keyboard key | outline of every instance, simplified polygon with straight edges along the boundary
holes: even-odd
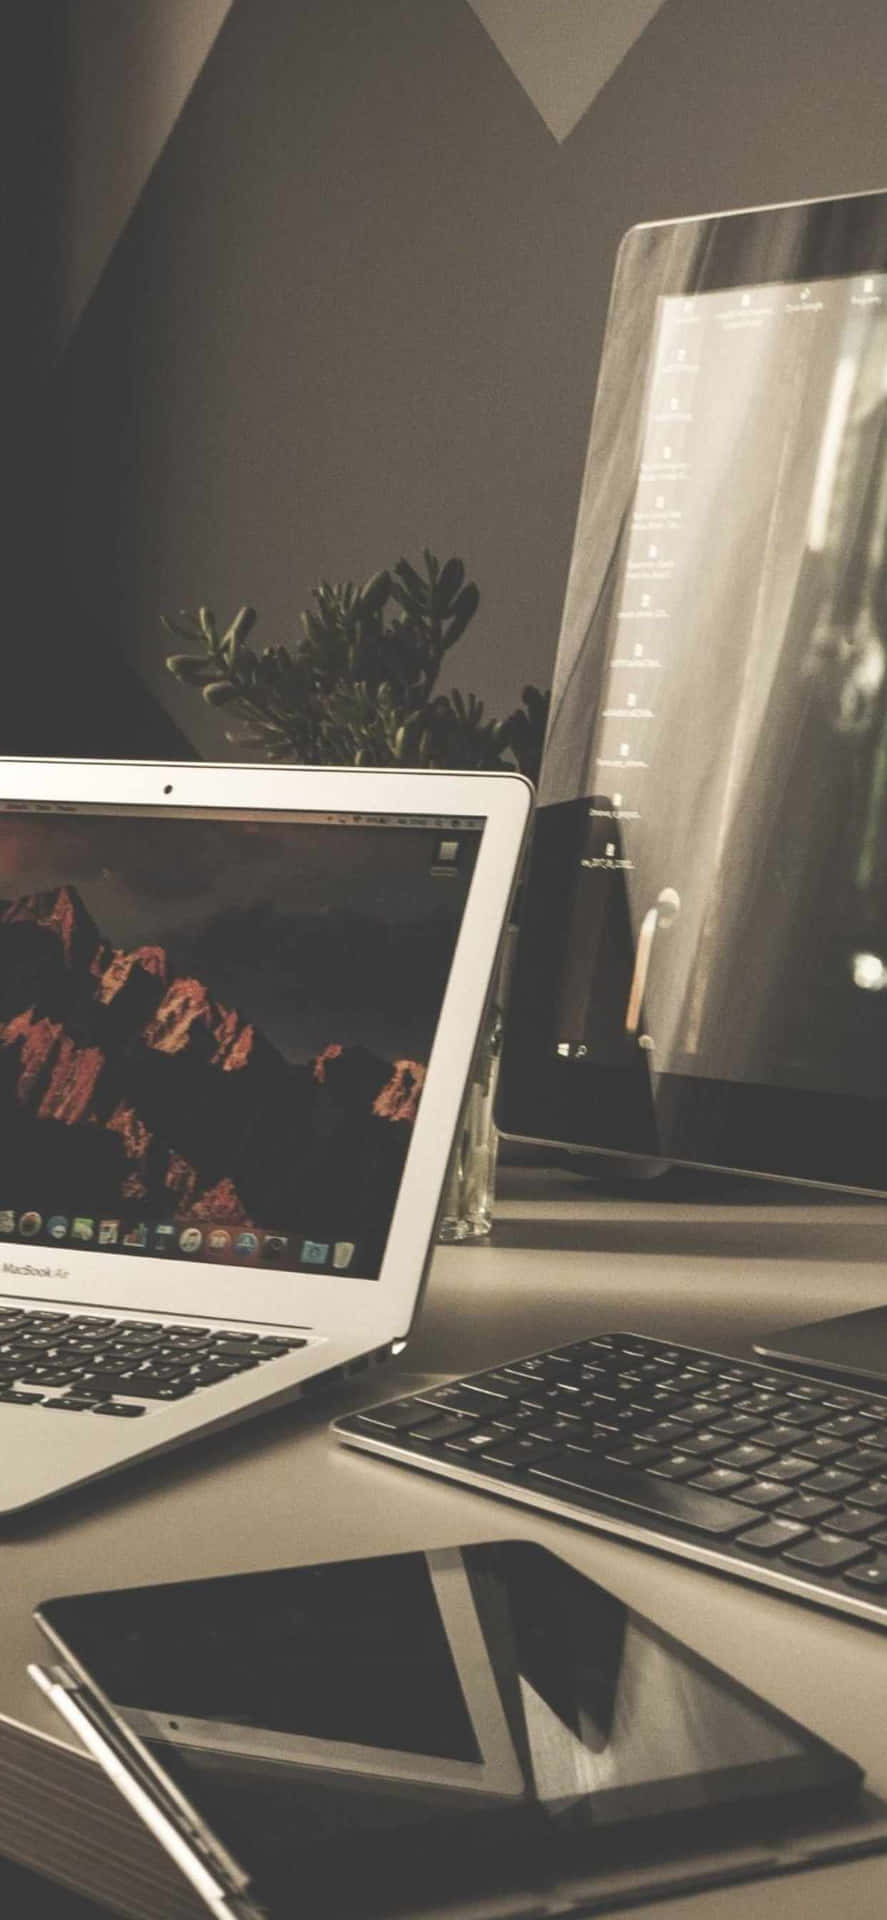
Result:
[[[751,1474],[773,1458],[772,1451],[750,1441],[741,1443],[724,1451],[720,1451],[722,1443],[718,1436],[719,1463],[739,1471],[746,1471]]]
[[[504,1370],[510,1374],[518,1375],[523,1378],[536,1380],[545,1376],[547,1372],[547,1361],[544,1355],[523,1360],[508,1363]]]
[[[94,1344],[102,1346],[105,1352],[116,1354],[121,1353],[137,1353],[155,1348],[162,1343],[164,1337],[161,1329],[154,1330],[123,1332],[116,1331],[113,1335],[97,1338],[93,1336]],[[66,1337],[62,1343],[65,1348],[72,1344]]]
[[[761,1413],[772,1419],[785,1415],[790,1418],[791,1401],[784,1396],[770,1391],[759,1391],[745,1396],[736,1402],[737,1410],[753,1413]]]
[[[700,1402],[686,1400],[680,1409],[680,1418],[685,1424],[711,1431],[720,1430],[721,1420],[718,1410]]]
[[[189,1366],[186,1377],[192,1387],[205,1386],[221,1383],[250,1368],[255,1362],[229,1361],[211,1359]],[[144,1374],[140,1368],[131,1375],[135,1388],[140,1390],[144,1380],[149,1379],[155,1384],[169,1378],[166,1374],[152,1369]],[[173,1382],[178,1376],[172,1375]]]
[[[93,1413],[113,1417],[134,1418],[145,1414],[148,1409],[144,1406],[132,1402],[122,1403],[106,1401],[93,1406]]]
[[[557,1453],[556,1445],[528,1435],[519,1435],[511,1439],[503,1438],[499,1440],[494,1436],[487,1436],[487,1444],[482,1447],[483,1458],[492,1464],[510,1469],[526,1468]]]
[[[712,1493],[727,1495],[746,1484],[749,1476],[719,1465],[707,1469],[693,1478],[690,1484],[701,1490]]]
[[[731,1412],[712,1419],[712,1430],[728,1437],[737,1439],[748,1438],[766,1431],[765,1421],[762,1417],[744,1413]]]
[[[608,1451],[606,1457],[615,1463],[626,1466],[644,1466],[657,1461],[663,1457],[664,1450],[647,1444],[644,1440],[636,1440]]]
[[[855,1502],[878,1513],[887,1511],[887,1479],[878,1479],[857,1488],[852,1497]]]
[[[81,1378],[83,1369],[76,1366],[64,1367],[53,1365],[36,1364],[32,1366],[22,1365],[17,1378],[27,1383],[38,1383],[46,1387],[66,1386]]]
[[[824,1431],[817,1431],[801,1437],[795,1450],[809,1461],[829,1462],[848,1451],[848,1442],[831,1436]]]
[[[804,1430],[820,1429],[828,1416],[827,1410],[817,1404],[809,1404],[793,1399],[786,1402],[786,1407],[780,1418]]]
[[[779,1458],[772,1459],[766,1470],[769,1479],[779,1480],[785,1484],[792,1484],[806,1479],[810,1471],[810,1462],[789,1454]]]
[[[853,1492],[862,1484],[862,1476],[838,1467],[826,1467],[807,1478],[805,1482],[806,1490],[827,1495],[834,1494],[838,1496]]]
[[[669,1418],[658,1421],[645,1429],[645,1439],[651,1444],[680,1447],[682,1439],[692,1431],[689,1425],[678,1418]]]
[[[871,1422],[854,1413],[839,1413],[823,1423],[821,1431],[824,1435],[850,1441],[875,1431]]]
[[[195,1391],[199,1383],[190,1377],[148,1381],[145,1377],[140,1375],[137,1381],[118,1386],[114,1391],[122,1396],[144,1398],[154,1400],[175,1400],[185,1397]]]
[[[706,1399],[733,1404],[747,1400],[750,1394],[755,1391],[753,1382],[746,1378],[719,1378],[713,1383],[705,1383],[700,1390]]]
[[[277,1357],[285,1353],[303,1349],[308,1343],[306,1337],[296,1336],[272,1336],[262,1335],[253,1337],[251,1351],[257,1354],[261,1353],[265,1354],[270,1358]]]
[[[703,1458],[720,1452],[724,1444],[722,1436],[707,1428],[689,1431],[686,1436],[682,1437],[682,1449]]]
[[[683,1528],[711,1537],[728,1537],[741,1531],[748,1521],[738,1508],[727,1501],[645,1473],[574,1455],[562,1456],[530,1470],[530,1478],[546,1485],[553,1492],[562,1489],[601,1497],[617,1505],[627,1514],[639,1519],[665,1518]]]
[[[525,1430],[532,1438],[555,1442],[559,1446],[570,1445],[575,1438],[582,1451],[600,1451],[613,1445],[614,1436],[611,1431],[601,1432],[563,1415],[553,1417],[542,1415],[529,1422]],[[498,1420],[492,1423],[500,1434],[503,1423]]]
[[[822,1496],[803,1492],[796,1492],[779,1505],[779,1513],[788,1518],[812,1524],[822,1521],[836,1510],[836,1503]]]
[[[611,1382],[603,1386],[595,1386],[582,1396],[583,1404],[592,1409],[598,1410],[611,1409],[617,1406],[623,1406],[627,1404],[626,1396]]]
[[[654,1392],[647,1392],[639,1391],[631,1396],[629,1406],[638,1417],[638,1425],[653,1420],[662,1413],[663,1409]]]
[[[775,1423],[761,1428],[755,1436],[757,1445],[769,1448],[775,1452],[802,1452],[806,1433],[801,1427],[784,1423]]]
[[[728,1406],[744,1397],[747,1391],[746,1387],[735,1382],[721,1381],[704,1384],[700,1389],[700,1394],[709,1405]]]
[[[857,1537],[869,1534],[874,1524],[874,1515],[869,1511],[851,1507],[842,1507],[831,1513],[828,1522],[828,1530],[846,1537]]]
[[[774,1516],[744,1532],[741,1542],[742,1548],[768,1555],[782,1552],[786,1547],[797,1543],[809,1535],[809,1528],[778,1516]]]
[[[753,1481],[735,1493],[734,1498],[742,1504],[763,1509],[767,1509],[780,1503],[786,1497],[784,1484],[767,1479]]]
[[[425,1444],[437,1444],[454,1437],[472,1431],[476,1425],[475,1421],[455,1413],[443,1413],[437,1417],[428,1418],[428,1409],[414,1409],[415,1416],[413,1425],[408,1429],[411,1435],[419,1439]]]
[[[475,1424],[466,1432],[459,1434],[453,1434],[444,1440],[444,1451],[460,1454],[468,1457],[483,1452],[486,1447],[495,1447],[497,1439],[501,1437],[503,1446],[510,1443],[503,1436],[499,1436],[495,1427],[481,1423],[480,1428]],[[424,1435],[420,1433],[417,1437],[424,1440]],[[537,1443],[541,1450],[543,1443]]]
[[[679,1481],[690,1479],[700,1471],[700,1457],[675,1452],[648,1466],[645,1471],[664,1478]]]
[[[0,1402],[14,1404],[46,1404],[44,1396],[38,1393],[17,1389],[4,1388],[0,1390]]]
[[[784,1556],[786,1561],[811,1570],[828,1572],[838,1571],[864,1557],[866,1548],[843,1539],[821,1534],[787,1550]]]
[[[887,1453],[873,1448],[866,1443],[861,1446],[854,1446],[852,1454],[848,1453],[847,1460],[854,1470],[870,1478],[879,1478],[887,1473]]]
[[[874,1561],[868,1561],[851,1569],[846,1573],[845,1578],[856,1587],[877,1591],[887,1590],[887,1558],[882,1556]]]
[[[517,1376],[510,1375],[503,1370],[495,1370],[480,1375],[472,1376],[470,1384],[475,1391],[482,1391],[502,1400],[520,1399],[525,1391],[525,1381]]]
[[[358,1417],[363,1428],[386,1432],[398,1432],[416,1425],[421,1415],[415,1398],[403,1398],[383,1405],[366,1409]]]
[[[482,1409],[477,1397],[471,1388],[466,1385],[456,1384],[433,1389],[418,1396],[422,1404],[439,1408],[462,1412],[474,1412],[476,1416],[480,1417]],[[365,1419],[375,1419],[378,1414],[388,1412],[389,1408],[367,1409]],[[491,1403],[487,1402],[487,1411],[492,1411]],[[392,1407],[407,1403],[393,1402]]]

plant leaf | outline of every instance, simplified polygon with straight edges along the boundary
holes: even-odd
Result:
[[[475,583],[469,583],[460,592],[453,603],[447,618],[447,624],[443,641],[444,647],[447,651],[461,638],[478,607],[480,596]]]

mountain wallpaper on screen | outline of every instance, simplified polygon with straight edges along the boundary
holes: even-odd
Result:
[[[241,1012],[214,999],[206,980],[177,974],[163,945],[144,945],[127,952],[103,937],[75,888],[64,887],[0,903],[0,1124],[3,1138],[2,1205],[153,1219],[176,1218],[352,1238],[380,1256],[426,1068],[417,1060],[383,1059],[364,1047],[331,1042],[305,1064],[289,1062]]]

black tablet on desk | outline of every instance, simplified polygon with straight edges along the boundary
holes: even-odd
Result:
[[[434,1920],[601,1911],[665,1893],[796,1868],[887,1845],[887,1810],[864,1794],[855,1762],[758,1699],[574,1569],[531,1543],[506,1541],[50,1600],[36,1614],[60,1664],[30,1671],[218,1917],[331,1920]]]

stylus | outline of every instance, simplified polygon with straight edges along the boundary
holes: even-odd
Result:
[[[97,1761],[130,1806],[163,1847],[218,1920],[266,1920],[264,1915],[243,1890],[227,1887],[208,1870],[191,1840],[185,1837],[171,1815],[158,1804],[157,1788],[136,1776],[133,1758],[122,1753],[122,1745],[94,1700],[60,1666],[48,1670],[35,1663],[28,1664],[27,1673]]]

